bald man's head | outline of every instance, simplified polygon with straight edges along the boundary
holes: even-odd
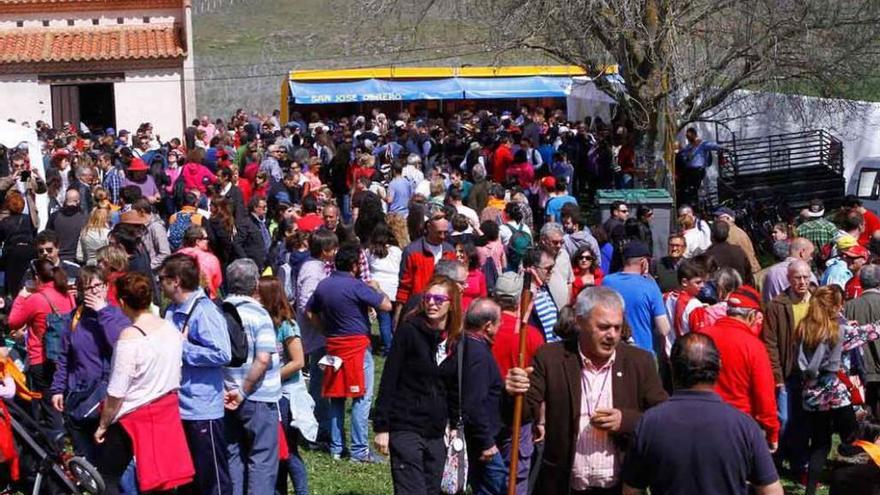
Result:
[[[789,249],[789,256],[795,258],[805,261],[808,261],[812,259],[815,249],[814,244],[810,240],[803,237],[796,237],[791,242]]]
[[[703,334],[692,332],[676,339],[670,358],[672,366],[673,378],[676,388],[685,389],[693,388],[699,385],[714,386],[717,380],[720,369],[720,356],[713,340],[709,337]]]

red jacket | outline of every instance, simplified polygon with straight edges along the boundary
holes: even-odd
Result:
[[[502,184],[505,182],[507,169],[513,163],[513,154],[510,146],[504,145],[503,144],[498,146],[494,154],[492,161],[492,176],[494,181]]]
[[[433,276],[435,262],[433,255],[426,245],[424,238],[419,238],[408,245],[404,250],[402,255],[400,280],[396,297],[396,301],[401,304],[406,303],[411,294],[421,292]],[[455,252],[453,246],[444,242],[442,246],[442,259],[455,260]]]
[[[52,305],[59,315],[64,315],[73,310],[75,303],[73,296],[59,292],[55,287],[53,281],[42,286],[35,292],[26,297],[19,296],[14,299],[7,322],[10,329],[18,329],[26,325],[29,326],[27,344],[27,361],[29,365],[39,365],[45,361],[45,354],[43,346],[43,340],[47,327],[47,316],[52,313]]]
[[[719,350],[722,366],[716,386],[716,391],[724,401],[754,418],[764,431],[769,442],[777,442],[780,426],[777,414],[775,383],[769,358],[765,345],[744,322],[731,317],[723,317],[711,326],[696,330],[712,338]]]

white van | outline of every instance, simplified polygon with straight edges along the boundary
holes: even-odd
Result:
[[[856,165],[850,177],[847,189],[847,194],[856,195],[862,203],[863,206],[875,213],[880,212],[880,157],[867,157],[859,160]]]

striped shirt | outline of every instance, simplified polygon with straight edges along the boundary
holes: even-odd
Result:
[[[276,342],[276,335],[273,322],[269,314],[257,301],[250,297],[238,295],[231,295],[223,301],[237,306],[237,310],[242,322],[248,343],[248,354],[247,361],[241,366],[237,368],[224,367],[224,378],[228,388],[242,388],[246,376],[249,372],[257,352],[265,352],[271,355],[270,363],[263,376],[247,398],[252,401],[273,403],[278,401],[281,397],[280,358]]]
[[[561,340],[553,330],[558,318],[558,309],[552,297],[546,284],[545,284],[538,289],[534,299],[534,311],[538,321],[537,322],[542,330],[547,343],[556,342]]]
[[[592,488],[606,488],[614,486],[619,474],[620,466],[618,450],[608,432],[592,426],[590,422],[596,410],[613,408],[612,368],[615,358],[614,353],[605,365],[597,367],[579,351],[582,363],[581,382],[582,393],[574,459],[571,476],[571,490],[583,491]]]

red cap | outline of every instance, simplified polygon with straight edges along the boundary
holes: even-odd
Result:
[[[139,158],[133,158],[127,170],[131,172],[140,171],[147,171],[150,169],[143,160]]]
[[[728,307],[737,308],[741,308],[761,311],[761,295],[752,287],[745,285],[731,293],[727,300]]]
[[[551,176],[547,176],[543,178],[542,177],[541,182],[544,187],[545,188],[549,190],[555,189],[556,183],[556,179]]]
[[[843,254],[849,257],[854,258],[859,258],[870,259],[870,254],[869,250],[862,246],[857,245],[842,251]]]

